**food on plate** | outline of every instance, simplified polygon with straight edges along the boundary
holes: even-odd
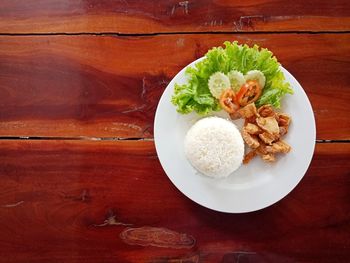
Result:
[[[229,79],[230,83],[230,85],[225,87],[231,87],[234,91],[238,91],[242,85],[246,82],[245,77],[242,72],[235,70],[231,70],[227,75]]]
[[[235,124],[228,120],[217,117],[206,117],[196,122],[189,130],[186,135],[184,144],[185,148],[185,154],[192,166],[205,175],[215,178],[226,177],[239,168],[242,163],[244,152],[244,143],[241,135]]]
[[[248,81],[252,80],[257,81],[259,85],[263,88],[265,86],[266,80],[266,79],[264,75],[261,71],[257,70],[250,70],[252,71],[248,71],[244,77],[246,81]]]
[[[258,138],[252,134],[248,133],[248,132],[244,127],[242,130],[242,137],[247,145],[252,148],[255,149],[259,147],[260,145]]]
[[[230,75],[230,86],[226,85],[228,84],[223,85],[223,83],[227,83],[229,78],[224,74],[220,72],[217,72],[212,75],[209,80],[208,85],[211,93],[214,97],[219,98],[219,102],[222,109],[231,114],[235,113],[241,107],[251,103],[257,101],[261,94],[263,88],[265,84],[265,77],[260,71],[256,70],[248,72],[249,76],[245,77],[242,73],[235,70],[228,72],[229,77]],[[216,86],[219,81],[219,87]],[[212,81],[216,79],[216,82]]]
[[[274,137],[278,136],[279,132],[279,127],[277,121],[275,117],[261,117],[257,116],[256,120],[256,124],[264,131]]]
[[[257,80],[246,80],[248,81],[244,84],[242,86],[239,90],[236,95],[236,100],[238,105],[241,106],[245,106],[258,100],[262,92],[262,87]]]
[[[255,106],[256,105],[252,103],[250,104],[249,104],[243,108],[241,108],[238,112],[238,117],[248,119],[253,118],[255,121],[255,119],[257,115],[257,110]]]
[[[220,97],[224,90],[226,90],[230,85],[230,81],[228,77],[224,74],[220,72],[217,72],[210,76],[210,77],[208,81],[208,85],[210,92],[214,97],[218,99]]]
[[[251,103],[238,111],[241,117],[245,119],[245,122],[241,132],[242,133],[242,137],[245,142],[251,149],[245,156],[243,162],[245,164],[249,163],[258,154],[265,162],[274,162],[276,159],[275,154],[280,153],[286,153],[290,152],[291,148],[289,144],[282,140],[282,138],[288,131],[291,119],[286,113],[275,112],[271,105],[264,105],[257,109],[256,108],[254,103]]]
[[[261,129],[256,125],[248,122],[245,126],[245,130],[250,134],[252,135],[259,134],[261,131]]]
[[[239,108],[238,104],[237,106],[236,97],[234,92],[232,89],[228,89],[222,92],[224,93],[221,94],[219,102],[220,102],[220,106],[227,112],[229,113],[233,113],[237,111]]]
[[[220,102],[221,95],[225,90],[230,89],[234,92],[238,100],[234,101],[240,108],[254,101],[258,107],[269,104],[276,108],[280,107],[281,98],[288,94],[292,94],[293,90],[288,82],[286,82],[277,59],[273,56],[272,52],[255,44],[252,48],[247,45],[241,45],[236,42],[230,42],[226,41],[224,47],[215,47],[208,51],[204,59],[196,63],[194,67],[189,67],[185,70],[188,77],[188,83],[180,85],[175,83],[174,93],[171,100],[176,107],[178,112],[182,114],[186,114],[194,111],[199,114],[206,115],[213,111],[218,111],[224,108]]]
[[[234,124],[227,120],[211,117],[199,121],[191,128],[186,137],[185,143],[186,155],[193,166],[206,175],[213,177],[225,177],[238,168],[242,161],[246,164],[256,156],[260,156],[265,162],[274,162],[278,153],[288,153],[292,148],[281,139],[288,131],[291,119],[287,114],[275,111],[281,106],[281,99],[287,94],[294,94],[291,86],[285,79],[279,63],[271,51],[256,45],[250,47],[246,44],[240,45],[237,41],[231,42],[226,41],[223,47],[215,47],[208,51],[204,58],[191,67],[186,67],[187,83],[180,85],[176,83],[171,102],[176,106],[178,113],[185,114],[195,112],[201,115],[206,115],[214,111],[222,110],[229,114],[232,120],[244,118],[244,125],[239,135]],[[243,158],[244,150],[238,150],[244,148],[244,141],[251,150]],[[228,139],[235,147],[229,149]],[[243,142],[238,148],[238,142]],[[228,134],[231,129],[233,134]]]

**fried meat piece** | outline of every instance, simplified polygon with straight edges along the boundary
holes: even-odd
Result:
[[[258,147],[259,147],[260,144],[257,138],[255,138],[250,134],[249,134],[245,128],[245,126],[242,130],[242,136],[243,140],[247,143],[248,146],[254,149]]]
[[[273,162],[275,161],[275,157],[274,154],[265,154],[267,155],[262,155],[261,157],[264,161],[269,162]]]
[[[291,117],[288,115],[284,113],[277,113],[278,119],[278,125],[281,126],[286,127],[288,128],[291,121]]]
[[[275,117],[275,112],[270,104],[266,104],[266,105],[261,106],[257,111],[260,116],[263,117]]]
[[[252,123],[247,123],[245,126],[246,131],[250,134],[259,134],[261,131],[261,129],[256,125]]]
[[[274,141],[278,139],[278,136],[272,134],[267,132],[264,132],[258,135],[261,140],[266,144],[271,145]]]
[[[261,155],[265,155],[268,154],[268,153],[266,149],[266,145],[262,143],[261,143],[258,148],[255,149],[256,153],[261,156]]]
[[[281,137],[288,133],[288,128],[284,126],[280,126],[279,129],[279,136]]]
[[[266,151],[269,153],[286,153],[290,152],[291,148],[291,146],[285,142],[281,140],[278,141],[274,143],[270,146],[266,146]]]
[[[248,164],[257,154],[255,150],[253,150],[249,152],[244,156],[243,163],[244,164]]]
[[[279,126],[275,118],[273,117],[260,117],[256,119],[256,122],[259,127],[265,131],[273,135],[279,135]]]
[[[238,110],[239,114],[244,118],[250,118],[254,116],[257,116],[257,111],[256,107],[254,103],[251,103],[242,108]]]

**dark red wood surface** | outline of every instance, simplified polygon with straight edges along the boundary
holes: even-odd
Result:
[[[210,47],[220,45],[226,40],[237,40],[243,43],[257,43],[272,50],[283,65],[298,79],[310,98],[315,113],[317,129],[317,139],[350,139],[350,120],[348,116],[350,109],[349,83],[350,79],[350,35],[324,34],[317,35],[291,34],[229,35],[180,35],[170,36],[124,37],[100,36],[62,36],[0,37],[0,132],[0,136],[75,136],[140,138],[153,136],[153,123],[156,106],[164,89],[177,72],[197,58],[203,56]]]
[[[0,3],[0,262],[174,262],[259,262],[313,262],[350,263],[350,44],[350,4],[346,1],[257,1],[155,1],[109,0],[97,1],[43,0],[23,1],[13,0]],[[226,40],[252,44],[256,43],[273,51],[284,67],[290,71],[302,85],[312,104],[317,126],[317,142],[312,162],[305,176],[297,187],[278,203],[259,211],[243,214],[228,214],[212,211],[189,200],[171,183],[162,169],[154,147],[153,128],[155,109],[163,90],[179,70],[214,46],[220,45]]]
[[[183,196],[168,179],[161,168],[152,141],[16,141],[2,140],[0,146],[3,155],[0,159],[1,184],[0,201],[1,225],[0,248],[1,262],[53,262],[99,262],[164,262],[169,259],[194,258],[190,262],[233,262],[234,257],[250,258],[250,262],[345,262],[349,255],[350,207],[350,164],[348,160],[350,153],[350,144],[318,144],[310,168],[298,187],[279,203],[260,211],[244,214],[226,214],[212,211],[198,205]],[[164,247],[127,244],[119,235],[128,228],[140,228],[145,226],[185,234],[195,240],[195,244],[182,247],[173,240],[162,239]],[[144,234],[151,230],[146,228]]]

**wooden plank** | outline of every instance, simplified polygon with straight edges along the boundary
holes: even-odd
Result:
[[[40,0],[24,1],[13,0],[2,3],[0,14],[0,33],[75,33],[88,32],[147,33],[172,32],[212,32],[279,31],[339,31],[350,30],[350,8],[347,0],[339,0],[335,2],[325,0],[317,1],[272,1],[264,0],[260,1],[250,0],[237,2],[228,0],[220,1],[203,0],[199,1],[160,1],[156,0],[146,1],[125,0],[82,1],[56,0],[44,1]]]
[[[221,45],[225,40],[237,40],[243,43],[257,43],[272,50],[283,64],[300,82],[308,94],[314,109],[317,125],[317,139],[350,139],[350,121],[348,117],[350,96],[350,70],[348,66],[350,59],[350,34],[339,35],[329,34],[316,35],[304,34],[284,34],[234,35],[181,35],[142,37],[47,36],[27,37],[0,37],[0,136],[75,136],[139,138],[153,136],[153,123],[155,110],[160,97],[167,84],[181,68],[202,55],[213,46]]]
[[[301,183],[285,198],[271,207],[249,214],[228,214],[212,211],[198,205],[186,198],[174,187],[161,168],[152,141],[32,141],[28,140],[16,141],[1,140],[0,177],[0,262],[179,262],[179,258],[192,262],[235,262],[238,257],[250,262],[345,262],[350,256],[350,211],[349,193],[350,183],[349,164],[350,144],[317,144],[315,154],[311,166]],[[163,236],[157,240],[146,238],[145,246],[134,244],[128,233],[121,235],[128,227],[145,235],[154,232],[172,235],[174,239],[170,240]]]

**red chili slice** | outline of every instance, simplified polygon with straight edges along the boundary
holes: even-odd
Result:
[[[228,88],[221,94],[220,99],[219,101],[222,108],[223,109],[227,112],[229,113],[233,113],[239,109],[240,108],[238,104],[237,104],[235,92],[230,88]]]
[[[258,82],[254,80],[249,80],[241,87],[236,96],[236,100],[239,105],[241,106],[245,106],[251,103],[256,101],[260,96],[262,92],[262,89]]]

